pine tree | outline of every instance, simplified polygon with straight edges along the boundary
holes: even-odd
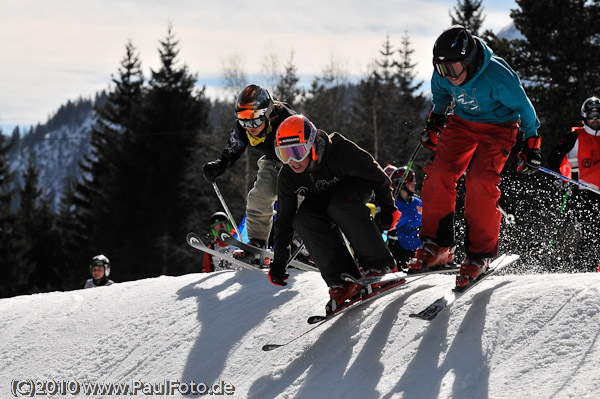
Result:
[[[22,241],[23,252],[21,258],[20,268],[16,270],[13,281],[19,288],[19,293],[34,293],[60,289],[73,288],[69,268],[65,267],[65,259],[62,254],[60,238],[55,226],[55,216],[51,208],[51,197],[43,194],[39,186],[39,173],[34,157],[29,156],[27,168],[23,174],[23,187],[19,190],[20,204],[17,214],[18,236]]]
[[[398,52],[399,56],[399,60],[396,64],[396,78],[398,90],[399,101],[398,110],[399,111],[398,120],[397,135],[391,139],[401,144],[390,160],[398,166],[405,165],[416,146],[420,141],[420,133],[424,124],[424,113],[427,112],[429,107],[424,96],[420,91],[423,82],[416,82],[416,76],[415,69],[417,64],[413,63],[411,58],[414,51],[411,46],[410,39],[407,31],[402,38],[401,46]]]
[[[208,118],[209,102],[205,99],[204,89],[198,90],[195,86],[197,77],[190,73],[187,66],[177,66],[178,44],[169,25],[167,36],[159,49],[161,66],[157,71],[152,70],[142,112],[143,118],[135,154],[144,173],[144,179],[141,183],[141,197],[138,206],[140,219],[135,224],[139,228],[137,238],[145,241],[135,260],[144,271],[153,274],[180,273],[185,266],[183,261],[185,257],[178,251],[186,234],[187,219],[192,209],[196,206],[184,190],[183,183],[191,157],[198,144],[198,136],[203,129],[208,129]]]
[[[15,236],[15,232],[17,231],[15,215],[11,210],[14,192],[13,184],[14,178],[14,173],[10,171],[7,155],[11,147],[8,145],[6,136],[0,131],[0,274],[6,278],[0,279],[0,297],[7,297],[15,294],[15,288],[12,284],[12,274],[14,269],[19,267],[20,257],[22,251],[20,247],[21,243]]]
[[[329,64],[324,69],[323,76],[314,77],[310,87],[304,95],[302,110],[317,127],[329,133],[338,132],[351,139],[356,133],[352,127],[349,116],[350,112],[352,91],[351,86],[348,82],[348,76],[341,64],[334,59],[331,59]]]
[[[299,78],[297,75],[297,68],[294,64],[294,55],[292,51],[289,59],[284,67],[286,71],[281,75],[274,92],[274,97],[289,104],[293,109],[297,106],[296,102],[299,101],[304,91],[298,87]]]
[[[65,231],[65,249],[69,255],[68,260],[73,270],[81,269],[95,253],[104,252],[114,256],[113,261],[120,265],[121,255],[127,251],[129,222],[139,202],[137,191],[139,174],[140,169],[131,150],[135,143],[140,118],[139,113],[143,100],[143,75],[139,58],[132,43],[128,42],[125,47],[126,52],[118,72],[118,76],[111,79],[115,87],[106,95],[106,100],[96,105],[96,122],[92,129],[90,141],[90,154],[85,156],[80,165],[82,172],[82,179],[74,185],[74,191],[65,195],[65,202],[61,212],[60,225]]]
[[[478,36],[485,17],[482,17],[483,8],[481,8],[482,0],[458,0],[457,4],[454,8],[455,16],[450,12],[451,21],[453,25],[460,24],[466,28],[474,35]]]
[[[374,67],[368,77],[359,83],[353,105],[353,123],[361,133],[362,138],[358,141],[365,149],[369,150],[380,163],[385,164],[389,163],[402,164],[416,143],[416,127],[422,125],[421,116],[425,107],[423,95],[416,93],[422,83],[415,84],[415,65],[411,61],[411,54],[410,41],[407,34],[402,37],[402,47],[398,50],[394,49],[388,36],[380,51],[381,58],[374,61]]]
[[[560,136],[579,123],[581,105],[585,99],[600,92],[600,72],[597,67],[600,57],[597,23],[600,17],[600,1],[566,0],[551,0],[541,3],[530,0],[516,0],[520,8],[510,12],[516,26],[526,39],[508,41],[489,36],[492,40],[490,44],[496,53],[504,58],[518,73],[542,123],[540,134],[544,137],[542,149],[544,156],[558,141]]]

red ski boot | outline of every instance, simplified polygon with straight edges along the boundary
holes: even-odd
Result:
[[[427,239],[417,250],[414,258],[409,261],[408,266],[410,272],[415,273],[424,272],[437,266],[442,266],[447,264],[453,259],[455,247],[441,247],[433,242],[428,240]]]
[[[466,257],[460,267],[459,274],[456,279],[456,284],[457,288],[461,289],[465,289],[472,281],[477,279],[480,275],[484,273],[488,270],[490,262],[490,258],[474,258]]]
[[[361,284],[353,282],[345,282],[342,284],[336,285],[332,285],[329,290],[330,298],[335,301],[339,305],[340,305],[347,300],[351,299],[356,296],[360,293],[363,286]]]

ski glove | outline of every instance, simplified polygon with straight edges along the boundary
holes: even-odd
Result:
[[[286,265],[281,263],[274,262],[269,269],[268,276],[271,283],[278,286],[286,286],[288,282],[284,282],[289,278],[289,274],[286,273]]]
[[[421,132],[421,144],[426,148],[430,150],[435,151],[437,146],[438,140],[439,135],[446,122],[446,116],[444,115],[434,113],[431,111],[427,120],[425,129]]]
[[[222,174],[223,174],[227,166],[227,162],[225,162],[221,159],[217,159],[217,160],[205,163],[203,166],[203,172],[205,179],[212,183],[215,182],[216,178]]]
[[[382,208],[379,220],[379,226],[380,230],[384,231],[388,231],[393,230],[396,226],[401,217],[401,213],[398,209],[394,207],[394,211],[390,213],[389,211],[384,211]]]
[[[538,136],[534,136],[524,140],[522,149],[517,156],[517,171],[526,174],[532,174],[536,172],[541,165],[541,144],[542,138]]]

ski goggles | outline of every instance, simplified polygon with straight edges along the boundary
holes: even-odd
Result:
[[[592,109],[591,111],[586,114],[585,119],[589,121],[595,121],[600,119],[600,109]]]
[[[415,177],[414,173],[410,173],[406,174],[402,171],[398,171],[398,172],[393,173],[391,177],[392,182],[397,185],[402,180],[407,183],[411,183],[415,181]]]
[[[214,237],[217,237],[219,229],[224,229],[230,232],[230,227],[228,222],[224,221],[218,221],[211,225],[211,232]]]
[[[405,176],[404,173],[402,176],[401,174],[397,180],[399,181],[404,175],[404,182],[406,182],[410,183],[414,181],[415,180],[414,175],[415,174],[409,174]]]
[[[287,164],[291,161],[300,162],[304,161],[311,151],[312,147],[310,143],[302,143],[298,144],[284,146],[279,146],[275,147],[275,152],[278,158],[285,164]]]
[[[254,119],[238,119],[238,121],[243,128],[246,129],[255,129],[261,126],[265,119],[262,117]]]
[[[449,77],[455,79],[459,77],[466,69],[467,63],[463,61],[456,62],[450,62],[434,63],[434,66],[438,74],[443,78]]]

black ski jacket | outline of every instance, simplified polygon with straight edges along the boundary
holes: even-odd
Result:
[[[272,160],[279,161],[275,154],[274,148],[275,134],[280,124],[288,117],[297,114],[287,103],[276,101],[272,110],[268,126],[266,126],[264,133],[266,137],[264,141],[254,146],[253,147],[264,153],[267,159]],[[251,145],[245,129],[236,120],[232,131],[228,140],[226,148],[222,151],[221,158],[222,162],[228,167],[232,166],[241,156],[248,146]]]
[[[281,169],[278,179],[278,210],[275,222],[275,241],[274,245],[275,255],[274,261],[286,263],[289,256],[289,251],[288,247],[292,240],[294,231],[292,225],[298,205],[298,194],[306,197],[315,196],[321,201],[328,204],[331,194],[335,191],[336,183],[347,178],[357,178],[363,180],[374,189],[375,199],[382,209],[392,214],[396,209],[392,194],[393,190],[391,181],[378,163],[368,152],[338,133],[333,133],[329,135],[320,129],[317,134],[317,149],[318,157],[317,161],[311,161],[306,171],[300,174],[296,173],[290,168],[285,166]]]

